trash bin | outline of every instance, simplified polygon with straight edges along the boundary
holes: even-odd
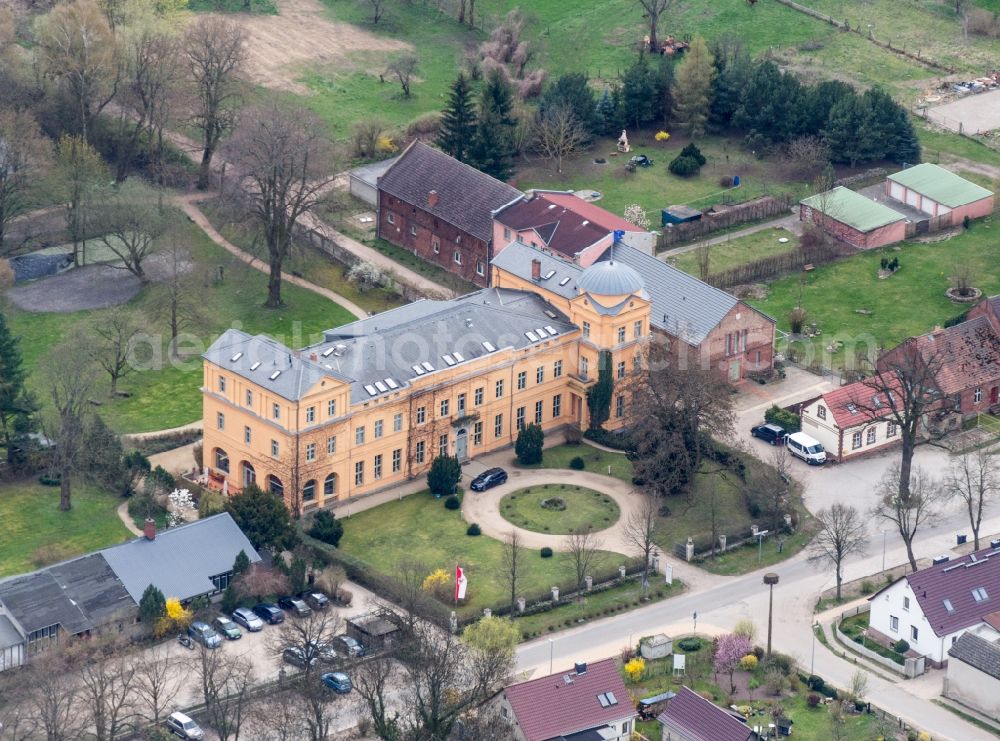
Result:
[[[967,535],[963,534],[958,534],[956,540],[957,538],[957,545],[961,545],[966,543],[967,541]]]

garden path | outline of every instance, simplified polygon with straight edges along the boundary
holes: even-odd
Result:
[[[126,528],[133,534],[137,536],[143,536],[143,531],[136,526],[128,511],[128,505],[129,501],[125,499],[116,509],[116,511],[118,516]]]

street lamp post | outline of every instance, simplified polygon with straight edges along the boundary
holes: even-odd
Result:
[[[769,586],[769,602],[767,646],[766,657],[770,659],[772,643],[772,630],[773,608],[773,586],[778,583],[779,577],[777,573],[769,572],[764,575],[763,580],[764,584]]]
[[[550,676],[553,672],[553,667],[554,645],[554,639],[549,638],[550,652]]]
[[[812,626],[812,630],[813,634],[812,639],[812,644],[811,663],[810,674],[813,675],[815,674],[814,668],[815,660],[816,630],[819,626],[815,621]]]
[[[886,540],[887,530],[882,528],[881,532],[883,536],[882,562],[882,572],[884,573],[885,569],[886,549]]]

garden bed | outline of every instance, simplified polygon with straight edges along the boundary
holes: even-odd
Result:
[[[598,491],[570,484],[546,484],[518,490],[503,497],[499,503],[500,515],[514,525],[531,531],[555,534],[567,534],[583,530],[602,530],[611,526],[618,520],[620,513],[619,507],[611,497]]]

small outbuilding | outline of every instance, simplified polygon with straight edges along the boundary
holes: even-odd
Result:
[[[398,157],[388,159],[363,165],[349,171],[349,192],[358,199],[372,206],[377,206],[378,198],[377,182],[380,177],[395,163]]]
[[[672,639],[668,636],[664,634],[657,634],[643,640],[640,645],[640,652],[642,657],[648,660],[661,659],[669,655],[672,651]]]
[[[944,226],[961,224],[966,216],[972,219],[989,215],[994,209],[994,193],[940,166],[930,163],[923,163],[889,175],[885,182],[885,195],[927,214],[931,217],[946,217]]]
[[[691,222],[700,220],[703,214],[698,210],[685,205],[673,205],[661,210],[661,225],[666,226],[672,224],[678,224]]]
[[[965,632],[951,646],[948,651],[949,658],[943,694],[948,697],[991,717],[1000,717],[1000,645],[971,632]]]
[[[348,636],[355,639],[368,651],[378,651],[391,644],[394,636],[399,633],[400,627],[381,616],[373,614],[367,614],[352,619],[348,619],[346,632]]]
[[[906,239],[906,217],[888,206],[870,199],[845,187],[839,186],[831,190],[803,199],[800,203],[800,221],[810,221],[835,237],[859,249],[870,249],[885,246]]]

